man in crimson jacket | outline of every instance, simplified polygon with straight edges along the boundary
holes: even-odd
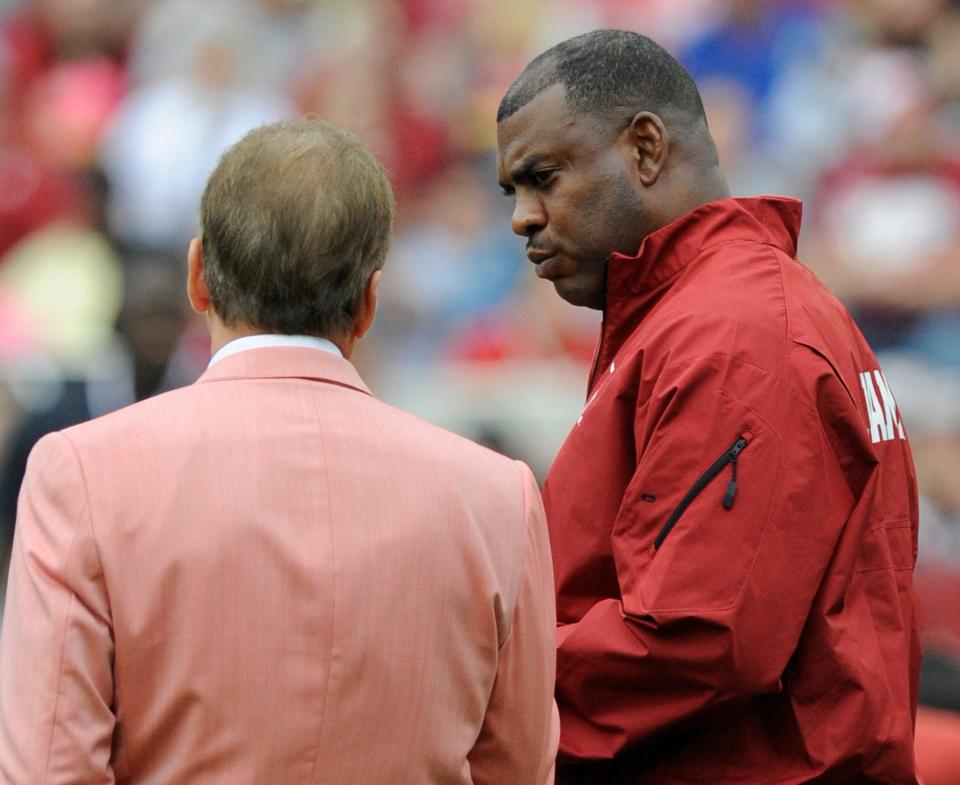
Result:
[[[899,411],[878,362],[844,308],[795,257],[802,205],[784,198],[730,199],[696,86],[683,68],[658,45],[638,34],[607,29],[565,41],[532,61],[503,98],[498,115],[499,173],[502,189],[514,198],[513,230],[527,239],[527,257],[568,302],[603,310],[603,326],[584,408],[557,458],[544,486],[558,592],[557,698],[562,723],[558,783],[914,783],[913,736],[919,656],[911,581],[917,542],[917,497],[913,464]]]

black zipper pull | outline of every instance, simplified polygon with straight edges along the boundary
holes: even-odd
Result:
[[[723,505],[726,510],[732,509],[735,499],[737,488],[736,480],[737,470],[737,457],[746,445],[746,440],[740,437],[728,453],[728,460],[731,465],[732,475],[730,480],[727,485],[723,500]]]

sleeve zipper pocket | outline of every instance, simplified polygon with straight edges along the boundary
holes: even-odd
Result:
[[[737,491],[737,462],[739,454],[744,450],[748,443],[747,438],[741,434],[710,466],[698,479],[682,499],[661,529],[654,542],[654,548],[659,549],[666,538],[686,509],[716,476],[729,464],[731,468],[731,478],[728,483],[723,498],[723,507],[727,510],[732,509]]]

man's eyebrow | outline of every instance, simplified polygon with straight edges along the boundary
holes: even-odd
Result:
[[[515,183],[520,181],[527,177],[530,173],[546,156],[540,153],[532,153],[518,163],[509,174],[510,179],[507,183],[501,179],[499,183],[501,188],[506,189],[511,188],[511,183]]]

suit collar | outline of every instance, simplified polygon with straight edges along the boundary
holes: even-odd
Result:
[[[329,352],[303,347],[279,346],[248,349],[226,357],[209,367],[197,380],[197,384],[223,380],[284,378],[312,379],[351,388],[367,394],[373,395],[350,362]]]
[[[242,336],[229,341],[219,348],[208,363],[208,367],[233,354],[255,348],[289,346],[320,349],[342,357],[342,351],[332,342],[327,339],[314,336],[263,333]]]

